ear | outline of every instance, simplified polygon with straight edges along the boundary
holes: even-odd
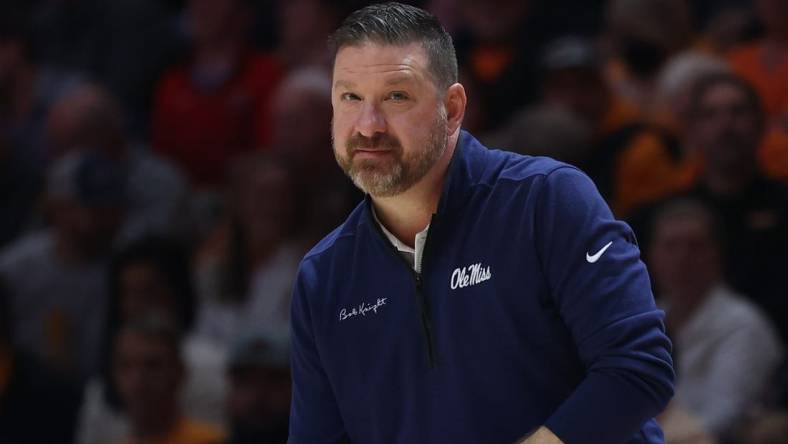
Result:
[[[448,134],[453,134],[460,128],[465,112],[467,101],[467,97],[463,86],[459,83],[455,83],[448,88],[444,99],[444,103],[447,119],[447,130]]]

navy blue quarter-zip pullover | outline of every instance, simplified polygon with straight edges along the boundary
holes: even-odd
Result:
[[[662,443],[663,435],[653,418],[665,407],[673,392],[673,373],[669,341],[664,332],[662,312],[655,307],[648,276],[629,226],[615,219],[591,181],[578,169],[547,158],[529,157],[485,148],[467,132],[462,132],[449,167],[440,203],[430,225],[419,275],[401,258],[373,219],[369,197],[350,214],[347,220],[306,255],[300,266],[292,303],[292,343],[293,398],[289,444],[408,444],[425,443],[510,444],[543,424],[567,444]]]

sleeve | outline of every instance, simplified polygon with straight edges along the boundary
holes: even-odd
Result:
[[[323,368],[315,337],[305,282],[310,280],[309,275],[314,283],[314,273],[310,273],[311,267],[302,262],[295,285],[291,305],[291,364],[293,385],[288,444],[343,444],[349,442],[334,394],[327,375]]]
[[[570,331],[585,369],[585,377],[570,395],[546,421],[545,425],[566,443],[600,443],[611,444],[628,442],[645,422],[662,411],[672,396],[674,375],[670,353],[671,344],[665,333],[663,322],[664,313],[656,308],[648,276],[632,231],[625,223],[615,220],[591,180],[577,169],[568,166],[559,168],[544,177],[535,212],[537,250],[553,299],[563,321]]]

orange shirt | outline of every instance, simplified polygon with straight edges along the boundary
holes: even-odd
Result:
[[[633,139],[631,143],[622,151],[617,161],[615,171],[615,188],[611,206],[617,216],[623,217],[630,211],[638,206],[657,200],[670,194],[686,188],[693,184],[698,175],[701,163],[697,156],[690,156],[677,160],[672,158],[663,141],[655,131],[645,131]]]
[[[167,435],[159,438],[148,440],[140,440],[132,438],[122,441],[118,444],[221,444],[225,442],[225,436],[221,431],[213,426],[197,422],[187,419],[182,419]]]
[[[766,175],[776,180],[780,180],[784,183],[788,183],[788,129],[783,128],[773,127],[768,130],[760,147],[758,154],[759,165]]]
[[[763,102],[767,114],[772,117],[788,114],[788,54],[783,54],[779,61],[772,67],[767,67],[764,63],[764,48],[762,42],[744,46],[734,49],[727,57],[734,72],[748,80],[757,90]]]
[[[618,217],[624,217],[627,212],[641,205],[663,197],[691,184],[697,175],[699,162],[695,159],[684,158],[684,153],[674,153],[676,147],[671,146],[672,141],[667,130],[661,130],[659,125],[643,123],[639,129],[626,139],[625,144],[616,149],[616,155],[604,174],[609,175],[612,187],[606,191],[609,204]],[[596,136],[602,145],[597,146],[602,150],[612,148],[604,144],[603,138],[613,136],[618,132],[627,130],[626,128],[649,120],[635,105],[616,97],[600,123]],[[591,155],[605,156],[605,152],[596,152]],[[596,175],[602,173],[595,170]]]
[[[626,126],[642,120],[643,116],[639,109],[634,105],[617,97],[613,97],[612,103],[602,119],[596,132],[598,137],[609,134]]]
[[[788,50],[784,51],[782,55],[777,55],[773,66],[767,68],[765,59],[766,55],[764,45],[761,41],[757,43],[736,48],[728,55],[728,59],[734,71],[752,84],[758,92],[762,101],[769,120],[767,131],[759,151],[759,162],[763,171],[770,177],[788,183]]]

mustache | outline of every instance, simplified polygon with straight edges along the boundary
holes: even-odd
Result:
[[[348,155],[352,155],[356,150],[361,149],[399,150],[401,147],[399,140],[389,134],[381,133],[377,133],[372,137],[367,137],[358,133],[349,138],[346,144]]]

